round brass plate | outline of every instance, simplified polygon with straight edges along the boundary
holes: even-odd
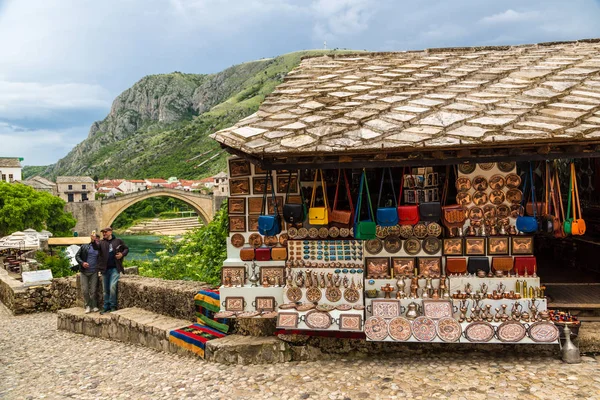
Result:
[[[483,176],[479,175],[474,178],[473,177],[472,186],[475,191],[483,191],[487,190],[488,186],[488,182],[486,178]]]
[[[492,204],[497,205],[501,205],[505,200],[506,199],[505,194],[502,190],[493,190],[490,194],[489,199]]]
[[[490,204],[486,204],[488,205],[483,206],[484,217],[488,218],[493,217],[495,217],[497,214],[497,210],[496,206]]]
[[[430,255],[434,255],[438,253],[440,251],[442,244],[441,240],[435,237],[427,237],[423,242],[423,250],[426,254]]]
[[[379,254],[383,248],[383,243],[380,239],[376,238],[371,240],[366,241],[365,246],[367,252],[373,255]]]
[[[387,252],[394,254],[398,252],[399,252],[402,247],[402,240],[397,236],[389,236],[385,239],[384,243],[384,247]]]
[[[282,246],[286,246],[288,241],[288,234],[286,233],[284,233],[279,236],[279,244]]]
[[[420,222],[414,226],[413,231],[414,234],[417,238],[422,239],[426,237],[427,235],[427,228],[425,224],[421,222]]]
[[[511,213],[510,207],[509,207],[506,205],[499,205],[497,208],[497,212],[496,214],[498,218],[506,218],[510,216],[510,211]]]
[[[505,185],[505,179],[502,175],[496,174],[498,175],[493,175],[489,180],[489,187],[493,190],[498,190],[502,189]]]
[[[251,234],[248,240],[248,243],[255,248],[256,248],[260,247],[263,243],[263,240],[261,235],[257,233],[252,233],[254,234]]]
[[[421,249],[421,241],[418,239],[413,237],[408,239],[404,242],[404,249],[407,254],[411,255],[415,255],[419,253]]]
[[[474,207],[469,210],[469,217],[470,219],[476,221],[480,221],[482,218],[483,220],[484,215],[483,211],[481,207]]]
[[[294,228],[295,227],[290,227],[288,230],[288,234],[290,239],[296,238],[298,235],[298,229]]]
[[[427,232],[429,236],[438,237],[442,234],[442,228],[438,223],[434,222],[433,222],[427,225]]]
[[[297,238],[302,239],[306,238],[308,235],[308,229],[303,227],[298,229],[298,233]]]
[[[516,163],[514,162],[499,162],[497,163],[498,169],[502,172],[507,173],[512,172],[515,167]]]
[[[495,163],[480,163],[478,165],[481,170],[488,171],[492,169],[493,168]]]
[[[506,176],[505,182],[506,186],[510,189],[517,189],[521,184],[521,179],[519,175],[513,173]]]
[[[463,208],[471,204],[471,195],[467,192],[459,192],[456,197],[457,204],[460,204]]]
[[[399,233],[402,238],[407,239],[413,235],[413,229],[412,225],[401,225],[400,227],[400,231]]]
[[[511,189],[507,191],[506,196],[506,200],[512,204],[514,205],[519,204],[521,203],[523,194],[522,193],[519,189]]]
[[[313,239],[315,239],[319,237],[319,230],[316,228],[310,228],[308,231],[308,236]]]
[[[318,232],[318,236],[323,239],[327,238],[329,235],[329,229],[326,227],[321,227],[323,228],[319,228]]]
[[[456,181],[455,185],[457,190],[460,191],[466,191],[470,190],[472,185],[470,179],[466,177],[459,177]]]
[[[264,239],[264,244],[267,246],[272,247],[278,244],[278,238],[275,236],[265,236]]]
[[[238,233],[232,235],[231,240],[232,245],[237,248],[242,248],[245,243],[245,239],[243,235]]]
[[[482,191],[477,191],[473,194],[472,199],[474,205],[479,206],[486,204],[488,201],[488,197],[486,193]]]
[[[476,164],[472,163],[463,163],[458,165],[458,169],[460,173],[464,174],[468,174],[472,173],[475,169],[476,168]]]

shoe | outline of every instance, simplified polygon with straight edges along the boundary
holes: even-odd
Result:
[[[92,312],[96,313],[100,310],[99,309],[98,307],[94,307],[92,310]]]
[[[85,309],[85,314],[87,314],[91,312],[91,309],[88,305]]]
[[[111,310],[109,310],[105,309],[101,311],[100,314],[103,315],[111,312]]]

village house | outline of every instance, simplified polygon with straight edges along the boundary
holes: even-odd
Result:
[[[35,191],[46,192],[56,196],[58,196],[57,184],[49,180],[40,176],[34,176],[20,182],[23,184],[32,187]]]
[[[91,200],[94,200],[96,191],[95,182],[91,177],[81,176],[59,176],[56,181],[59,197],[68,202],[79,202]]]
[[[22,181],[22,167],[20,163],[22,160],[22,158],[16,157],[2,157],[0,160],[0,179],[5,182]]]

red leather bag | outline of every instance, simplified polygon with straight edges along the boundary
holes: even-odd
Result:
[[[406,168],[404,168],[400,182],[400,186],[398,202],[397,211],[398,215],[399,225],[414,225],[418,223],[420,219],[419,213],[418,200],[418,194],[416,197],[417,205],[400,205],[402,202],[403,189],[405,172]]]
[[[271,259],[271,248],[268,247],[264,245],[254,250],[256,251],[255,252],[255,260],[258,261],[270,261]]]
[[[527,275],[531,276],[535,273],[537,269],[536,258],[535,256],[522,256],[520,257],[515,257],[514,264],[514,272],[515,272],[522,276],[524,275],[527,270]]]

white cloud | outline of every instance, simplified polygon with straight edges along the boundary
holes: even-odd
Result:
[[[519,12],[509,9],[504,12],[485,17],[480,20],[481,23],[486,24],[512,23],[517,22],[531,21],[536,20],[540,16],[539,12],[535,11],[525,12]]]
[[[313,33],[313,37],[317,40],[330,40],[335,39],[341,36],[353,36],[361,33],[367,30],[370,22],[377,10],[379,2],[371,0],[316,0],[311,6],[315,22]]]

